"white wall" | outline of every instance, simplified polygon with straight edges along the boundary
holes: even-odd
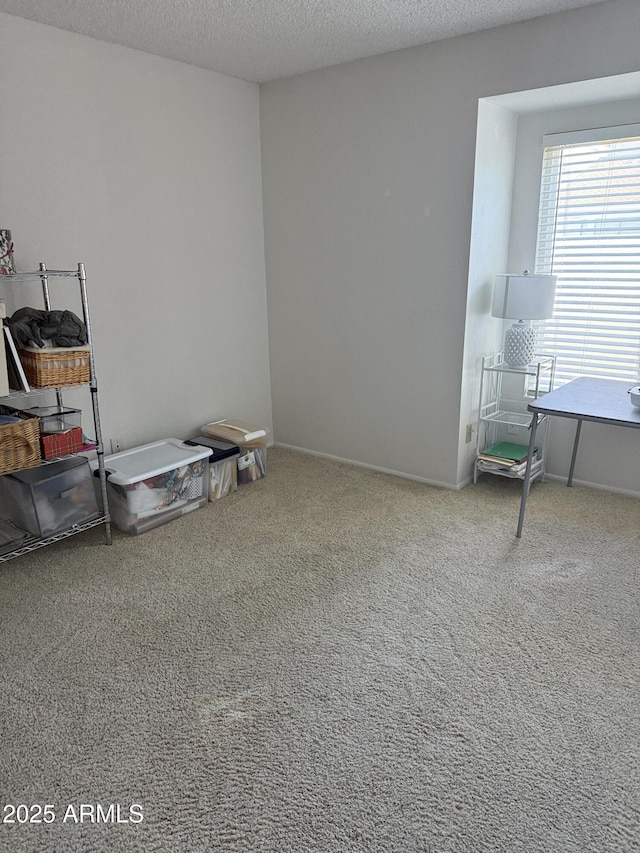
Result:
[[[637,34],[640,29],[640,7],[635,0],[616,1],[376,57],[271,83],[260,89],[270,345],[276,440],[455,486],[464,483],[467,447],[461,445],[462,427],[474,402],[463,343],[475,340],[473,322],[465,330],[478,100],[489,96],[639,70]]]
[[[475,149],[479,98],[633,71],[640,67],[637,42],[640,8],[634,0],[614,0],[608,3],[343,65],[262,86],[259,124],[258,86],[0,14],[0,61],[4,114],[0,168],[0,225],[13,228],[19,268],[74,266],[81,259],[87,267],[105,436],[123,437],[126,447],[166,435],[189,435],[204,421],[232,413],[271,427],[269,349],[272,358],[276,440],[454,486],[467,479],[470,447],[464,444],[464,427],[475,404],[474,364],[493,336],[483,311],[489,268],[504,254],[499,242],[482,246],[481,233],[492,231],[490,218],[472,221]],[[260,130],[262,134],[270,336],[268,344],[262,228]],[[624,457],[593,476],[615,486],[626,463]],[[501,236],[507,209],[496,198],[493,213]]]
[[[262,216],[258,86],[203,70],[0,14],[0,74],[3,112],[0,167],[0,224],[12,228],[18,269],[33,269],[43,260],[52,269],[86,264],[104,436],[122,437],[126,447],[168,436],[189,437],[206,421],[230,415],[244,417],[271,429],[271,415]],[[64,294],[53,307],[70,307]],[[88,405],[83,424],[90,421]]]

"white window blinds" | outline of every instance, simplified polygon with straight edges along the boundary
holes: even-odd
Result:
[[[584,374],[629,380],[631,385],[640,381],[640,127],[619,130],[635,130],[635,135],[622,138],[593,139],[599,132],[582,133],[582,141],[551,144],[556,138],[545,138],[539,216],[536,272],[558,275],[553,318],[537,323],[538,335],[537,350],[557,354],[556,386]]]

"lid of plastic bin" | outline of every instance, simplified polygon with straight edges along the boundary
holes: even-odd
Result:
[[[203,435],[225,441],[243,445],[257,440],[266,439],[266,430],[249,422],[240,419],[226,418],[219,421],[212,422],[201,427]]]
[[[33,468],[25,469],[7,474],[6,476],[23,483],[29,485],[39,482],[43,482],[71,469],[88,464],[87,458],[83,456],[77,456],[60,460]]]
[[[213,439],[205,436],[198,436],[188,440],[184,444],[202,446],[210,449],[210,455],[209,460],[211,464],[231,457],[239,456],[240,452],[240,448],[236,445],[231,444]]]
[[[65,415],[81,413],[81,409],[69,408],[62,406],[35,406],[30,408],[21,410],[39,417],[63,416]]]
[[[179,439],[170,438],[140,446],[104,457],[104,465],[109,481],[118,485],[129,485],[209,457],[209,449],[196,446],[188,446]],[[96,471],[98,464],[97,460],[93,460],[90,466]]]

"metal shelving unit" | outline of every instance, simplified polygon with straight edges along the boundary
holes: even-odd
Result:
[[[503,466],[478,458],[478,454],[497,441],[509,441],[528,446],[528,431],[531,427],[532,415],[527,410],[528,403],[553,389],[556,360],[555,355],[540,353],[535,355],[532,363],[522,367],[513,367],[505,364],[503,351],[483,357],[482,362],[476,434],[476,455],[473,479],[475,484],[480,473],[489,473],[509,478],[524,479],[524,466]],[[532,461],[531,480],[538,478],[544,480],[548,434],[548,421],[544,420],[543,429],[538,433],[541,439],[536,456]],[[527,432],[526,442],[516,440],[525,428]]]
[[[85,324],[89,349],[90,373],[89,388],[95,434],[98,476],[100,481],[100,490],[102,501],[102,513],[95,518],[75,524],[60,532],[44,538],[38,538],[30,535],[16,548],[0,555],[0,563],[35,550],[97,526],[104,525],[105,544],[111,544],[111,525],[107,494],[104,456],[94,355],[92,340],[85,268],[83,263],[78,263],[77,270],[47,270],[46,265],[41,263],[38,270],[33,272],[17,272],[0,279],[11,284],[41,280],[43,300],[45,310],[52,310],[49,279],[77,279],[79,287],[82,310],[82,318]],[[63,392],[70,389],[66,388],[34,388],[29,392],[15,391],[0,399],[5,400],[18,396],[22,398],[54,392],[56,396],[56,402],[59,407],[63,407]],[[57,460],[43,460],[43,465]],[[84,450],[74,456],[83,455]]]

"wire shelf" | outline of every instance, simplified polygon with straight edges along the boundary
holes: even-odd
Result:
[[[5,562],[13,558],[32,552],[55,542],[63,540],[77,534],[98,526],[105,524],[109,521],[108,517],[103,514],[93,519],[73,526],[57,534],[42,539],[37,537],[29,536],[22,545],[4,554],[0,554],[0,563]]]

